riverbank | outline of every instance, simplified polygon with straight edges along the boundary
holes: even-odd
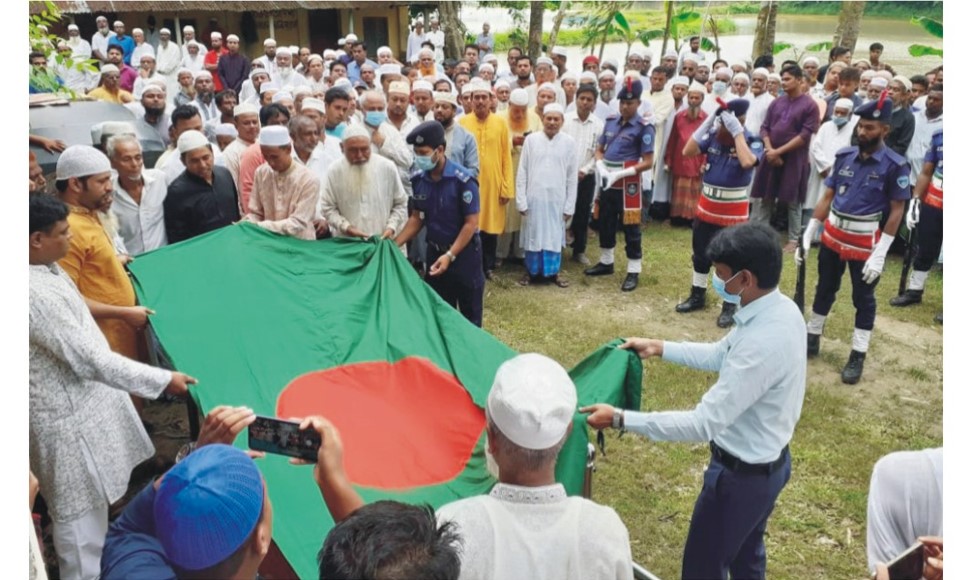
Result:
[[[866,3],[865,18],[908,20],[914,17],[927,17],[943,22],[943,3],[935,1],[870,1]],[[778,2],[778,15],[838,15],[842,2],[836,1],[805,1],[804,0]],[[730,15],[751,14],[757,14],[760,9],[761,2],[734,2],[720,6],[721,13]]]

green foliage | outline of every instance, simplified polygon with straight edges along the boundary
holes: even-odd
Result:
[[[943,25],[942,23],[926,17],[920,17],[918,18],[912,18],[911,23],[919,26],[932,35],[943,40]]]
[[[716,44],[709,38],[705,37],[701,37],[700,42],[700,48],[705,51],[712,52],[716,52],[717,48]]]
[[[805,50],[811,52],[821,52],[830,50],[833,46],[833,42],[830,40],[816,43],[813,43],[806,45]]]
[[[784,42],[775,42],[773,46],[772,54],[776,55],[785,50],[797,48],[792,43]]]
[[[943,56],[943,49],[940,49],[925,45],[913,44],[908,47],[909,54],[914,57],[931,56]]]
[[[30,84],[40,92],[58,93],[66,97],[73,98],[77,96],[71,89],[64,87],[51,69],[52,64],[56,64],[83,72],[97,72],[95,59],[75,59],[57,54],[55,48],[61,39],[45,30],[57,25],[61,19],[61,13],[57,6],[50,0],[46,0],[44,9],[38,14],[29,16],[29,40],[31,51],[41,52],[48,57],[48,67],[46,71],[32,70],[30,76]]]

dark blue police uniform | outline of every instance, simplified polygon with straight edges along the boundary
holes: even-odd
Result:
[[[917,228],[918,240],[918,251],[913,266],[914,270],[922,272],[928,272],[939,257],[943,240],[943,195],[942,186],[943,164],[943,129],[938,129],[933,134],[930,148],[924,158],[924,163],[934,163],[934,171],[930,186],[923,196]]]

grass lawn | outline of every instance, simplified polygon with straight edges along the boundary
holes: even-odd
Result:
[[[896,294],[901,264],[898,256],[890,256],[877,291],[878,315],[862,382],[853,388],[842,384],[839,375],[849,353],[854,316],[848,274],[825,329],[820,358],[809,362],[806,399],[792,444],[793,476],[779,498],[766,535],[769,578],[866,578],[865,520],[868,485],[873,464],[886,452],[942,446],[943,368],[943,329],[931,320],[942,308],[942,274],[938,271],[930,275],[923,304],[902,310],[890,307],[887,300]],[[508,264],[498,272],[498,279],[488,283],[485,299],[485,329],[520,352],[543,352],[569,368],[610,338],[636,335],[674,340],[715,341],[725,333],[715,323],[721,305],[712,290],[708,292],[708,310],[684,315],[674,313],[674,306],[688,295],[691,275],[690,230],[652,223],[643,234],[644,270],[637,291],[624,295],[619,290],[626,266],[621,238],[616,252],[617,274],[611,277],[585,278],[582,266],[564,259],[563,268],[571,287],[519,287],[523,269]],[[656,443],[629,433],[619,438],[614,434],[607,438],[607,457],[598,457],[592,499],[615,508],[629,528],[634,559],[662,578],[678,578],[687,528],[709,454],[706,444]],[[642,410],[692,409],[717,375],[685,369],[658,360],[645,364]],[[796,269],[792,256],[785,256],[781,290],[793,296]],[[810,310],[816,281],[817,250],[812,251],[807,275],[806,316]],[[595,263],[598,255],[598,240],[590,238],[588,256]]]

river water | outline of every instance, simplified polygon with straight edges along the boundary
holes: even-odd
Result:
[[[868,58],[868,45],[877,41],[882,42],[885,48],[882,60],[892,65],[897,72],[908,76],[925,72],[943,63],[940,57],[911,57],[907,48],[912,44],[922,44],[942,48],[942,41],[928,34],[921,28],[903,20],[865,19],[862,26],[853,60]],[[824,64],[827,60],[827,51],[807,52],[803,50],[806,45],[831,40],[837,23],[837,16],[811,15],[778,15],[776,41],[794,44],[799,50],[788,49],[775,56],[776,62],[811,55],[817,56]],[[731,17],[738,29],[734,34],[720,37],[721,57],[726,60],[750,58],[757,15],[743,15]],[[490,22],[494,31],[506,31],[513,27],[513,22],[506,9],[496,8],[478,8],[475,3],[465,3],[460,16],[470,32],[479,33],[484,22]],[[602,56],[622,62],[626,55],[626,45],[622,43],[608,43]],[[569,68],[580,69],[580,60],[590,52],[577,46],[568,47]],[[650,43],[654,65],[659,64],[662,42],[658,40]],[[544,31],[550,30],[554,11],[545,11]],[[710,60],[716,57],[710,53]]]

